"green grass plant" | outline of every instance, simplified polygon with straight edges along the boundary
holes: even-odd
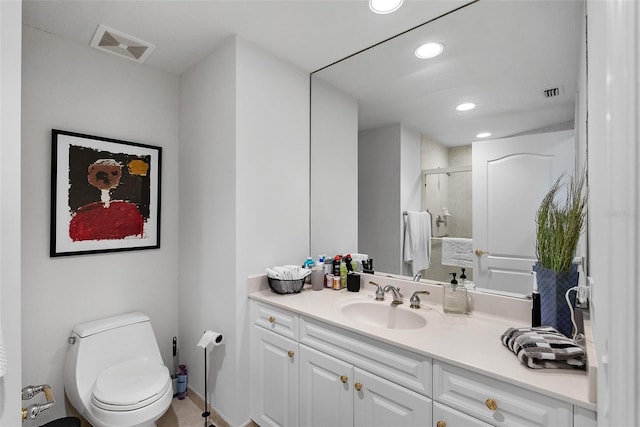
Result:
[[[587,196],[585,184],[586,178],[585,173],[578,179],[570,178],[564,200],[558,200],[560,191],[566,184],[561,183],[566,175],[562,174],[552,186],[542,201],[536,215],[536,255],[541,266],[558,272],[571,270],[577,246],[586,221],[587,205]]]

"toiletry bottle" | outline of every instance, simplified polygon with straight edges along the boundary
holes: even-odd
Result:
[[[323,266],[319,264],[320,265],[314,265],[311,269],[311,289],[315,291],[319,291],[323,290],[324,286],[324,270]]]
[[[181,400],[185,399],[187,392],[187,370],[186,365],[179,365],[178,381],[177,388],[178,399]]]
[[[339,275],[337,276],[330,276],[333,277],[333,289],[336,290],[340,290],[341,288],[341,281]]]
[[[456,273],[449,273],[453,276],[450,284],[448,284],[443,286],[443,309],[445,313],[454,313],[463,314],[468,312],[468,300],[467,289],[463,286],[459,286],[458,282],[456,279]]]
[[[340,263],[340,288],[346,288],[347,286],[347,275],[348,271],[347,266],[345,259],[342,259]]]
[[[302,266],[304,268],[311,269],[315,264],[314,259],[313,261],[312,257],[307,257],[305,261]]]
[[[538,289],[537,277],[537,273],[534,271],[532,271],[533,280],[532,303],[532,327],[536,327],[541,326],[541,316],[540,295]]]
[[[351,256],[348,252],[344,257],[344,261],[346,265],[347,271],[348,272],[353,272],[353,266],[352,261],[353,261]]]
[[[465,268],[461,268],[461,273],[459,277],[460,281],[460,285],[465,286],[467,277],[465,273]]]
[[[302,266],[303,268],[311,270],[314,267],[315,263],[312,257],[307,257],[305,261]],[[309,274],[304,280],[304,283],[309,284],[311,283],[311,278]]]
[[[324,285],[325,287],[332,288],[333,284],[332,280],[333,274],[333,260],[329,258],[326,258],[324,262]],[[329,280],[329,275],[331,275],[331,280]]]
[[[340,264],[342,257],[342,256],[338,254],[338,255],[335,256],[333,260],[333,275],[339,277],[340,275]]]

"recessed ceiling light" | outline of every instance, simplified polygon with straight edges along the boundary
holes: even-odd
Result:
[[[399,9],[403,2],[403,0],[369,0],[369,8],[374,12],[378,14],[386,14],[391,13]]]
[[[415,51],[415,56],[421,59],[427,59],[435,57],[439,55],[443,52],[444,46],[443,44],[436,42],[430,42],[420,45]]]
[[[481,132],[476,135],[477,138],[486,138],[492,135],[491,134],[490,132]]]
[[[473,103],[464,103],[462,104],[461,104],[456,107],[456,110],[461,111],[466,111],[474,109],[477,106]]]

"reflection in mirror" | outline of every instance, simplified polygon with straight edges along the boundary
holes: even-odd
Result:
[[[425,181],[423,201],[432,218],[431,260],[429,268],[422,273],[424,278],[442,282],[451,280],[450,272],[463,272],[442,262],[442,251],[443,239],[451,237],[472,239],[472,219],[471,215],[472,201],[472,186],[471,165],[459,170],[453,170],[446,172],[442,172],[437,169],[425,170],[424,177]],[[473,269],[466,267],[465,274],[467,280],[473,281]]]
[[[460,272],[460,267],[441,263],[443,238],[468,238],[475,249],[483,250],[483,256],[473,256],[473,267],[465,274],[488,290],[526,295],[530,284],[526,274],[533,262],[533,220],[539,195],[564,169],[571,173],[575,163],[581,163],[584,141],[582,118],[587,105],[580,95],[584,77],[584,5],[582,1],[496,1],[480,0],[312,74],[311,161],[311,253],[355,251],[373,256],[377,271],[396,275],[413,276],[411,265],[403,261],[404,211],[431,212],[430,264],[422,276],[437,281],[449,281],[449,272]],[[517,218],[503,230],[525,226],[527,230],[512,235],[515,254],[499,253],[509,246],[487,232],[487,225],[498,220]],[[432,59],[417,59],[413,52],[419,44],[436,41],[445,45],[442,54]],[[504,256],[517,262],[514,276],[500,276],[507,267],[496,258]],[[332,227],[337,214],[358,216],[341,227]],[[332,204],[331,187],[342,185],[340,204]],[[506,141],[514,141],[514,150],[491,157]],[[477,108],[467,111],[456,111],[456,105],[471,101]],[[512,196],[525,203],[527,209],[506,202]],[[498,173],[517,174],[495,182]],[[490,138],[481,141],[477,134],[491,132]],[[491,181],[500,184],[500,191],[490,185]],[[496,216],[495,203],[503,207]]]

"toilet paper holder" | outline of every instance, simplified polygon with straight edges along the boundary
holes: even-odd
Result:
[[[209,330],[206,330],[203,335],[197,344],[198,347],[202,348],[206,348],[208,345],[212,344],[215,346],[222,344],[224,340],[224,337],[222,333]]]

